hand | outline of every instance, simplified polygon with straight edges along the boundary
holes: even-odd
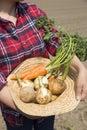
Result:
[[[6,84],[1,90],[0,93],[0,102],[4,103],[5,104],[11,108],[15,110],[17,109],[14,103],[11,95],[7,86]]]
[[[79,70],[76,84],[76,98],[79,100],[84,100],[86,98],[87,94],[87,69],[84,67],[83,67]]]

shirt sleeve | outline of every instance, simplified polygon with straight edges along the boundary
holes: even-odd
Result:
[[[0,72],[0,90],[3,88],[6,83],[7,83],[6,78],[3,73]]]
[[[53,35],[54,36],[50,37],[50,39],[48,43],[46,43],[46,47],[49,53],[53,56],[55,56],[56,52],[56,49],[60,46],[61,42],[60,44],[59,40],[57,40],[57,38]]]

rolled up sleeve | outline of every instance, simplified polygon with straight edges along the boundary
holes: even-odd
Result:
[[[6,78],[4,74],[0,72],[0,91],[2,89],[7,82]]]

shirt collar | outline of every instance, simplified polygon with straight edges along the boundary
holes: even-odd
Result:
[[[20,17],[20,16],[24,16],[24,14],[30,13],[26,10],[28,10],[28,5],[25,3],[17,2],[16,5],[16,15]]]

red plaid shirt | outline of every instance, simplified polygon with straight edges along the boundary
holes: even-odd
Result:
[[[17,3],[16,14],[17,20],[15,25],[11,22],[2,18],[0,18],[0,90],[6,83],[6,78],[14,69],[16,67],[27,58],[43,56],[41,57],[47,57],[48,59],[48,51],[53,55],[55,55],[56,48],[60,45],[58,44],[60,43],[56,42],[55,37],[51,37],[50,40],[50,42],[46,44],[43,40],[42,37],[41,32],[36,28],[35,23],[36,19],[40,16],[45,16],[45,13],[41,10],[35,5],[31,3]],[[1,103],[1,108],[4,118],[13,126],[18,125],[22,125],[23,123],[23,116],[19,113],[13,110],[2,104]]]

